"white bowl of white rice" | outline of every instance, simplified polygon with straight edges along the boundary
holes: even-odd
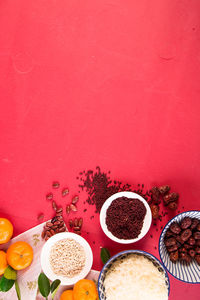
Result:
[[[169,278],[165,269],[159,260],[152,255],[146,252],[137,250],[128,250],[119,253],[111,258],[104,266],[99,276],[98,283],[98,291],[100,300],[148,300],[168,300],[170,285]]]
[[[50,280],[61,279],[61,285],[71,286],[81,279],[86,277],[90,271],[93,263],[93,254],[90,246],[86,240],[82,237],[74,233],[68,232],[63,232],[55,235],[48,239],[48,240],[44,245],[42,249],[41,256],[41,266],[43,271]]]

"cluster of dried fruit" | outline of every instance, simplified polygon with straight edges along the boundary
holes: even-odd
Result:
[[[170,189],[170,186],[166,185],[159,187],[153,187],[150,191],[151,198],[150,205],[151,210],[153,219],[155,219],[159,218],[159,206],[161,202],[161,197],[163,200],[164,206],[166,206],[170,209],[172,210],[176,210],[177,208],[177,203],[179,198],[179,194],[177,193],[171,192],[173,193],[169,193]]]
[[[69,220],[69,226],[74,232],[75,233],[81,235],[81,231],[83,223],[83,218],[75,218],[74,220],[72,219]]]
[[[164,242],[167,250],[170,256],[170,259],[173,263],[179,260],[190,263],[194,258],[199,265],[200,263],[200,220],[195,218],[185,217],[180,223],[174,222],[170,225],[169,229],[166,231],[165,238]]]
[[[46,223],[43,230],[42,235],[41,233],[42,238],[46,240],[46,241],[52,236],[56,234],[56,233],[65,232],[67,231],[67,229],[64,222],[63,217],[63,209],[61,208],[57,208],[57,206],[55,210],[56,212],[56,216],[52,218],[51,222],[46,222]]]
[[[65,225],[63,218],[63,208],[58,208],[56,203],[53,199],[53,193],[51,192],[46,195],[46,199],[51,201],[52,199],[52,207],[55,211],[56,213],[55,217],[52,218],[51,222],[47,222],[44,227],[44,229],[42,233],[42,238],[46,240],[47,240],[56,233],[68,231]],[[74,221],[70,219],[70,227],[73,228],[73,231],[78,234],[81,234],[81,230],[83,222],[83,218],[77,219],[75,217]],[[76,212],[77,208],[76,203],[78,202],[79,198],[78,196],[74,196],[71,201],[71,203],[66,205],[66,212],[68,215],[71,211]],[[54,189],[58,189],[60,188],[60,184],[57,180],[52,183],[52,188]],[[67,188],[63,188],[61,193],[63,198],[64,197],[69,194],[69,189]],[[38,217],[38,221],[42,221],[44,217],[44,215],[42,212]]]
[[[70,204],[66,206],[66,213],[68,214],[71,212],[69,211],[73,211],[76,212],[77,210],[76,202],[77,203],[79,199],[79,197],[78,196],[74,196],[72,199]]]

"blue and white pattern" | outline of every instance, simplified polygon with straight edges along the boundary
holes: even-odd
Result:
[[[164,237],[166,232],[169,228],[170,224],[174,222],[178,222],[178,223],[185,217],[198,218],[200,221],[200,211],[189,211],[180,214],[170,220],[164,228],[161,234],[159,242],[159,251],[161,260],[164,265],[170,274],[176,278],[184,282],[189,283],[200,283],[200,267],[194,259],[190,264],[177,262],[175,263],[171,262],[165,246],[164,243]]]
[[[152,261],[154,265],[158,268],[159,271],[164,273],[165,277],[165,281],[168,289],[168,295],[170,291],[170,284],[168,275],[165,269],[159,260],[151,254],[147,252],[138,250],[128,250],[119,253],[111,258],[104,266],[100,273],[98,281],[98,288],[99,298],[100,300],[104,300],[108,299],[106,297],[104,283],[105,278],[106,274],[114,262],[118,260],[119,259],[124,259],[128,256],[132,254],[142,255]]]

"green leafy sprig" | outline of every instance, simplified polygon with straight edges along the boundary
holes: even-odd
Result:
[[[50,293],[51,293],[52,299],[54,299],[56,293],[60,285],[61,281],[57,279],[50,284],[50,282],[46,275],[43,273],[41,273],[38,278],[38,285],[40,293],[43,297],[47,300]]]
[[[5,271],[3,276],[1,277],[0,282],[0,291],[3,292],[8,292],[13,286],[15,283],[15,289],[17,294],[18,300],[21,300],[21,295],[19,286],[17,280],[17,271],[15,270],[10,266],[8,266]]]

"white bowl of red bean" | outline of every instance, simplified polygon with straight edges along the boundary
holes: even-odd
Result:
[[[101,227],[104,233],[112,240],[118,243],[123,244],[129,244],[137,242],[145,236],[150,228],[152,220],[152,215],[151,210],[146,200],[141,196],[134,192],[124,191],[115,194],[108,198],[103,205],[100,212],[100,221]]]
[[[162,232],[160,237],[159,244],[159,251],[161,260],[163,264],[170,274],[179,280],[188,283],[200,283],[200,211],[188,211],[180,214],[176,216],[167,223]]]

